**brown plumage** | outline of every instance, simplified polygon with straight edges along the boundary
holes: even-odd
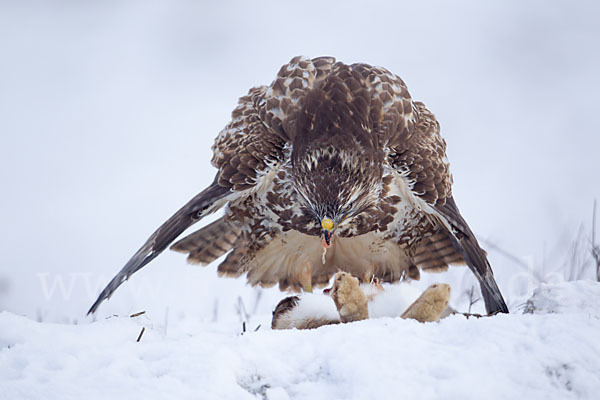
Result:
[[[172,250],[188,254],[188,262],[195,263],[206,265],[210,263],[228,252],[235,246],[240,234],[240,227],[233,226],[227,222],[224,218],[221,218],[192,234],[177,242],[171,246]]]
[[[218,268],[219,275],[236,277],[245,274],[250,284],[302,291],[325,285],[335,272],[342,269],[357,277],[374,276],[385,282],[419,278],[419,268],[435,271],[445,270],[450,264],[467,264],[479,280],[488,312],[508,312],[484,252],[460,214],[452,196],[452,179],[445,153],[446,145],[439,133],[439,123],[423,103],[413,101],[403,81],[385,69],[362,64],[345,65],[328,56],[312,59],[297,57],[282,67],[272,85],[252,88],[232,113],[232,120],[218,135],[213,146],[212,164],[218,169],[214,182],[180,210],[155,232],[100,295],[90,312],[111,295],[122,282],[157,256],[186,229],[206,215],[224,207],[226,212],[222,218],[176,243],[172,248],[188,254],[189,261],[205,264],[227,253],[226,259]]]

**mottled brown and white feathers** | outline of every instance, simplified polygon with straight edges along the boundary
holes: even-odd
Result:
[[[186,229],[209,213],[225,207],[223,218],[174,244],[173,249],[187,253],[189,261],[207,264],[221,255],[228,254],[218,269],[220,275],[236,277],[245,274],[252,285],[271,286],[300,291],[326,285],[332,275],[340,269],[358,277],[376,277],[385,282],[419,278],[419,269],[442,270],[452,263],[466,263],[479,279],[488,312],[508,311],[483,251],[460,214],[452,196],[452,179],[438,122],[423,103],[413,101],[403,81],[386,69],[363,64],[348,65],[329,57],[309,58],[297,57],[282,67],[271,85],[255,87],[241,98],[229,124],[219,133],[214,143],[212,163],[218,172],[212,185],[189,202],[154,233],[101,294],[90,310],[94,311],[126,279],[158,255]],[[325,257],[321,240],[331,238]]]
[[[179,241],[172,245],[170,249],[180,252],[188,254],[188,262],[207,265],[228,252],[236,246],[240,233],[240,228],[227,222],[224,218],[220,218],[212,223]]]

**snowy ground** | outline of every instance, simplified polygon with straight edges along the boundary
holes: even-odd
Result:
[[[478,319],[455,315],[436,323],[422,324],[397,318],[382,318],[308,331],[273,331],[269,329],[269,314],[254,319],[245,334],[240,335],[241,325],[232,323],[201,323],[189,318],[171,318],[167,326],[145,317],[115,317],[83,325],[40,323],[6,312],[0,314],[0,399],[138,398],[143,399],[262,399],[386,399],[390,398],[433,399],[597,398],[600,387],[600,310],[600,283],[579,281],[545,286],[537,290],[525,308],[526,312]],[[143,326],[146,330],[139,342],[135,342]]]

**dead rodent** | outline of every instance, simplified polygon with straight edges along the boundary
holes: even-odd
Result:
[[[281,300],[273,312],[271,328],[276,330],[279,329],[314,329],[326,325],[337,324],[341,322],[339,315],[331,301],[329,296],[311,294],[307,294],[302,296],[291,296]]]
[[[440,317],[444,310],[448,307],[451,291],[450,285],[442,283],[437,283],[431,285],[423,292],[419,298],[413,302],[401,316],[402,318],[409,319],[414,319],[420,322],[428,322],[439,321]]]
[[[382,285],[368,286],[366,290],[372,294],[368,297],[360,286],[358,279],[345,272],[340,272],[335,275],[332,288],[325,291],[328,295],[306,294],[302,296],[292,296],[281,300],[273,313],[272,329],[312,329],[327,325],[364,320],[369,318],[369,302],[379,293],[383,291]],[[436,283],[427,288],[404,312],[400,317],[406,319],[414,319],[420,322],[427,322],[438,321],[443,313],[447,309],[450,296],[450,286],[442,283]]]
[[[330,294],[333,299],[340,316],[341,322],[350,322],[362,320],[369,318],[367,297],[360,287],[359,280],[346,272],[341,272],[336,274]]]

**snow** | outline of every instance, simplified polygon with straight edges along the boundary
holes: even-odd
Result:
[[[82,325],[41,323],[7,312],[0,313],[0,399],[138,398],[151,399],[367,399],[416,398],[420,399],[523,398],[596,398],[600,385],[600,344],[596,336],[600,329],[600,312],[594,305],[600,304],[600,284],[593,282],[565,282],[537,288],[525,312],[479,319],[453,315],[437,323],[422,324],[415,321],[386,317],[304,331],[274,331],[269,329],[271,315],[265,314],[255,319],[243,335],[239,323],[208,323],[187,317],[170,319],[167,326],[144,315],[133,318],[126,316],[114,317]],[[147,328],[140,341],[136,342],[142,327]]]
[[[382,287],[386,290],[380,291],[373,285],[361,285],[361,287],[370,299],[369,304],[369,316],[376,318],[385,317],[398,317],[419,297],[423,290],[414,285],[393,285],[383,284]]]
[[[598,308],[600,304],[596,295],[600,283],[589,281],[575,281],[565,285],[552,285],[544,284],[533,292],[533,296],[527,301],[525,308],[525,312],[541,314],[556,313],[580,313],[598,316]]]

